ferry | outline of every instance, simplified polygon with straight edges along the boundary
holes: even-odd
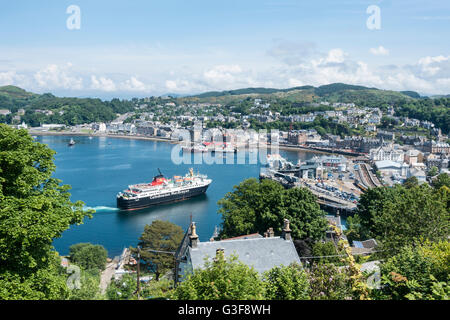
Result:
[[[151,183],[142,183],[128,186],[126,190],[117,194],[117,207],[121,210],[129,211],[141,209],[160,204],[180,201],[188,199],[205,193],[212,182],[207,176],[198,173],[194,174],[192,167],[184,177],[180,176],[175,176],[171,179],[166,179],[158,168],[159,175],[155,176]]]

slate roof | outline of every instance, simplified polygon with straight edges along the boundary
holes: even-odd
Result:
[[[265,237],[261,238],[254,238],[220,241],[202,242],[198,242],[196,249],[189,247],[189,256],[190,254],[193,269],[202,268],[204,265],[204,259],[207,255],[210,262],[216,255],[216,249],[223,248],[226,258],[233,254],[238,256],[238,260],[250,266],[253,266],[255,270],[261,273],[267,271],[276,266],[286,266],[294,262],[300,264],[300,259],[297,253],[293,242],[280,237]]]

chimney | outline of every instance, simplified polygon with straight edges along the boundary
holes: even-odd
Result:
[[[288,219],[284,219],[284,226],[282,232],[282,238],[284,238],[286,240],[291,240],[291,230],[289,226],[289,221]]]
[[[198,242],[198,235],[196,233],[196,229],[195,222],[192,222],[191,227],[191,234],[189,238],[190,238],[190,245],[193,249],[197,248]]]

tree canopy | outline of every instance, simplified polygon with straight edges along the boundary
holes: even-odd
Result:
[[[107,256],[107,251],[104,247],[100,245],[96,245],[89,243],[80,243],[73,245],[69,248],[70,254],[69,252],[71,262],[81,267],[85,270],[95,269],[99,270],[103,270],[105,268]]]
[[[412,185],[408,188],[398,185],[390,188],[386,187],[372,188],[362,195],[356,211],[361,228],[357,232],[362,240],[373,237],[380,241],[387,255],[395,254],[402,247],[419,243],[425,240],[436,241],[446,239],[449,233],[450,221],[449,200],[449,194],[445,187],[438,189],[433,188],[425,184],[420,185]]]
[[[177,288],[174,293],[174,298],[182,300],[254,300],[263,299],[264,295],[264,286],[259,274],[257,271],[237,260],[235,256],[225,259],[223,254],[218,254],[217,259],[210,261],[206,259],[204,268],[196,270],[183,281]]]
[[[272,227],[275,233],[281,234],[285,218],[289,220],[293,238],[298,239],[303,239],[308,238],[319,239],[323,237],[327,224],[324,217],[325,213],[320,208],[316,201],[315,197],[308,189],[300,188],[285,189],[282,185],[277,182],[269,180],[263,180],[259,183],[257,179],[250,178],[235,186],[232,192],[227,193],[224,198],[218,201],[220,208],[218,212],[222,215],[222,229],[220,235],[221,238],[232,237],[259,232],[264,233],[268,228]]]
[[[450,260],[450,243],[446,241],[432,243],[427,242],[417,247],[405,246],[397,254],[380,265],[382,280],[382,293],[389,299],[448,299],[450,292],[449,264]]]
[[[180,227],[168,221],[154,220],[151,225],[145,225],[143,233],[139,239],[141,241],[137,244],[141,247],[141,257],[143,261],[145,261],[150,270],[155,273],[156,280],[159,280],[159,277],[169,270],[174,268],[174,256],[169,252],[175,252],[182,240],[184,233]],[[149,251],[149,250],[164,251],[168,253]],[[132,252],[136,252],[135,248]]]
[[[61,298],[65,293],[65,277],[61,276],[58,267],[60,261],[52,245],[54,239],[60,237],[65,230],[72,224],[81,224],[84,218],[91,215],[93,211],[83,211],[83,204],[80,200],[72,204],[69,193],[70,185],[60,185],[61,181],[52,177],[55,167],[53,162],[55,152],[45,145],[34,141],[26,130],[16,130],[0,123],[0,276],[1,298],[50,299]]]
[[[272,300],[310,300],[310,290],[308,276],[301,266],[297,264],[292,264],[288,266],[275,267],[268,271],[262,276],[266,287],[265,298]]]

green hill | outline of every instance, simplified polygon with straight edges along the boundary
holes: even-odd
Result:
[[[274,98],[286,100],[292,102],[305,102],[320,101],[352,103],[365,106],[374,106],[378,104],[393,104],[401,101],[421,98],[418,93],[411,91],[406,91],[400,92],[347,84],[338,83],[316,87],[312,86],[303,86],[284,89],[266,88],[248,88],[224,91],[214,91],[186,97],[180,98],[181,102],[200,102],[219,103],[226,104],[240,101],[249,97],[266,99],[270,100]]]
[[[0,95],[16,99],[25,99],[33,97],[38,95],[34,93],[28,92],[25,90],[21,88],[15,86],[9,85],[5,86],[1,86],[0,89]]]

